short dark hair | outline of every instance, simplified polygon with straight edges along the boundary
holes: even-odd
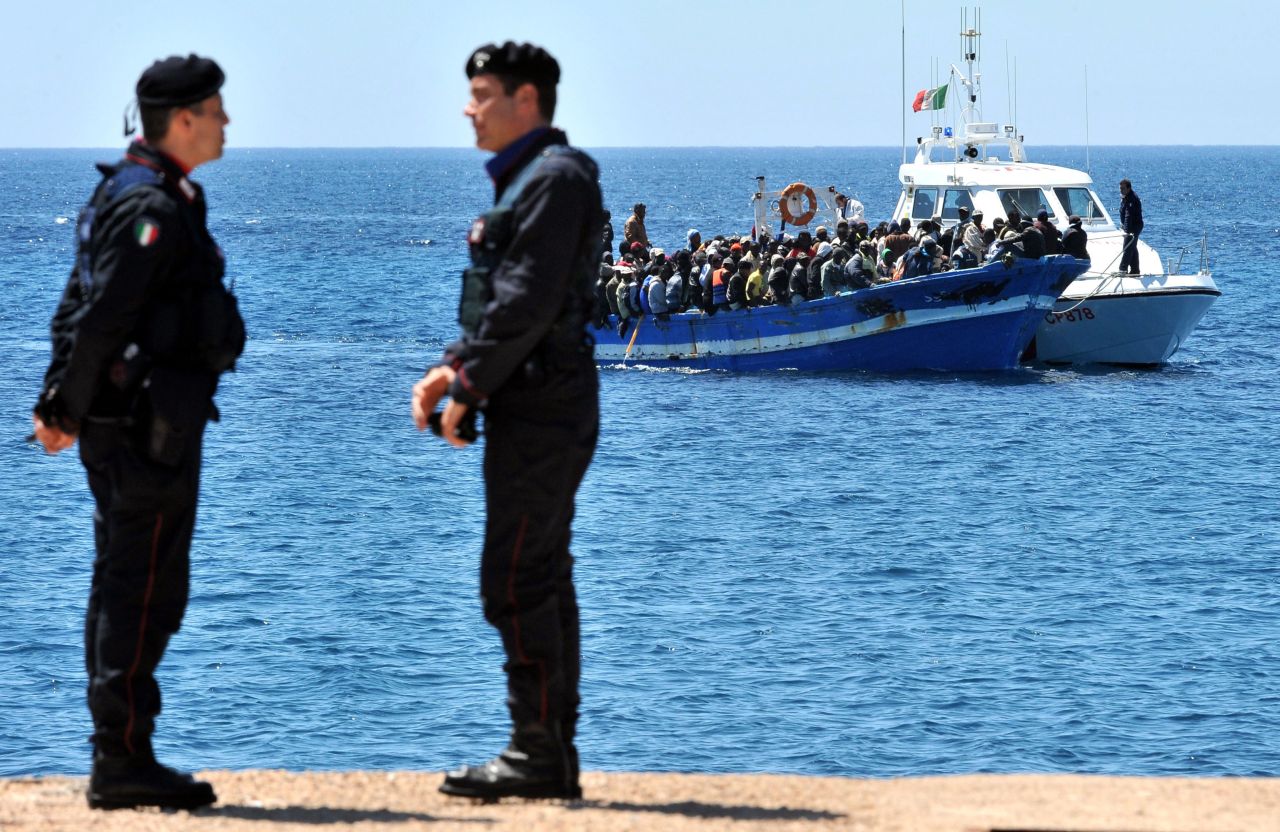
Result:
[[[525,84],[531,84],[537,92],[539,112],[545,120],[549,122],[553,120],[557,101],[556,94],[556,83],[548,81],[535,81],[512,75],[495,73],[494,76],[499,80],[506,96],[513,96],[518,89]]]
[[[179,107],[160,107],[139,105],[139,115],[143,136],[149,143],[163,140],[167,135],[174,114],[181,109],[188,109],[197,115],[203,115],[202,101]]]

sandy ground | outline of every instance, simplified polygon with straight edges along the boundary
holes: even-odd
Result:
[[[403,832],[461,830],[504,832],[651,830],[900,830],[915,832],[1280,832],[1280,779],[1195,779],[1046,775],[980,775],[872,780],[764,775],[637,774],[588,772],[583,775],[584,800],[575,802],[511,800],[489,805],[439,795],[439,773],[403,772],[292,773],[274,771],[204,772],[220,799],[214,808],[193,813],[152,810],[91,812],[84,801],[84,778],[0,779],[0,830],[91,830],[145,832],[150,830],[282,832],[351,829],[367,832]]]

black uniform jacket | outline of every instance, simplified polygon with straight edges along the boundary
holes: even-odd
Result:
[[[513,234],[505,256],[491,273],[493,296],[474,335],[465,335],[447,348],[444,360],[459,372],[448,393],[459,403],[474,406],[499,391],[544,339],[569,303],[576,303],[583,253],[587,246],[597,256],[589,262],[591,269],[597,268],[603,213],[597,166],[583,153],[562,153],[548,158],[527,182],[513,206]],[[529,161],[550,144],[568,144],[565,133],[551,129],[495,179],[495,202]]]
[[[1134,191],[1130,190],[1122,199],[1120,211],[1121,228],[1125,233],[1135,234],[1140,233],[1144,226],[1141,201]]]
[[[54,391],[54,418],[74,424],[88,415],[116,416],[125,405],[120,391],[111,386],[113,367],[127,344],[136,343],[155,363],[182,366],[184,330],[191,325],[179,307],[186,282],[221,281],[224,270],[223,255],[205,227],[206,206],[201,186],[190,181],[176,162],[143,141],[132,143],[122,166],[143,165],[159,174],[159,181],[130,188],[97,209],[93,223],[89,260],[78,258],[51,324],[53,356],[45,377],[42,402]],[[87,261],[92,280],[84,281],[81,272]]]

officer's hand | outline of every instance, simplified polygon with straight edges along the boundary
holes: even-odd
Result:
[[[457,373],[451,368],[446,366],[435,366],[413,387],[412,402],[412,412],[415,424],[419,432],[426,429],[429,416],[446,393]]]
[[[456,447],[467,447],[469,443],[457,435],[457,429],[468,409],[468,406],[451,399],[444,409],[441,418],[441,435],[448,443]]]
[[[56,454],[72,446],[76,440],[75,434],[69,434],[56,427],[47,425],[37,416],[33,414],[34,433],[37,440],[49,454]]]

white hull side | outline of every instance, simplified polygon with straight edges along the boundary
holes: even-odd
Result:
[[[1036,339],[1036,358],[1042,361],[1060,363],[1105,363],[1151,365],[1165,363],[1181,346],[1220,293],[1208,273],[1191,275],[1170,275],[1148,274],[1123,277],[1087,274],[1071,284],[1038,328]]]

